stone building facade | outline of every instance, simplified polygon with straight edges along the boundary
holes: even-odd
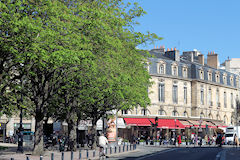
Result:
[[[211,52],[207,54],[207,62],[205,63],[204,55],[197,51],[184,52],[181,56],[179,51],[175,49],[166,49],[161,47],[150,50],[150,54],[155,58],[149,58],[149,63],[147,68],[152,79],[153,84],[149,90],[149,96],[151,100],[151,105],[146,108],[148,109],[140,108],[136,108],[130,111],[122,111],[120,117],[127,118],[152,118],[157,117],[160,119],[174,119],[187,121],[192,127],[196,122],[196,126],[203,124],[212,124],[216,127],[233,125],[238,125],[238,120],[236,115],[236,111],[239,94],[239,75],[227,71],[219,68],[218,54]]]

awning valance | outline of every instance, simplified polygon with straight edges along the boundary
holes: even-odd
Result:
[[[177,119],[176,120],[174,119],[158,119],[158,124],[157,128],[161,128],[176,129],[174,128],[179,129],[183,129],[185,128],[183,124]],[[155,119],[153,118],[124,118],[125,121],[127,125],[132,126],[151,126],[151,123],[155,124]]]

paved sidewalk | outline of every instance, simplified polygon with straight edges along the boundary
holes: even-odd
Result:
[[[32,156],[30,151],[26,151],[22,154],[20,153],[16,153],[17,147],[17,145],[0,144],[0,146],[8,147],[9,148],[1,151],[0,152],[0,160],[9,160],[12,158],[14,158],[14,160],[26,160],[27,156],[29,159],[30,160],[38,160],[41,158],[38,156]],[[95,159],[99,159],[99,148],[95,149],[97,150],[83,149],[81,149],[75,152],[73,152],[73,160],[86,159],[91,159],[91,160]],[[126,146],[120,145],[122,146],[117,146],[115,150],[115,148],[108,148],[107,151],[107,155],[110,156],[119,156],[122,154],[138,151],[138,149],[133,150],[133,146]],[[45,151],[42,160],[49,160],[51,159],[51,155],[53,152],[54,156],[54,160],[62,160],[62,153],[58,151]],[[71,160],[71,153],[70,151],[66,151],[65,153],[64,151],[64,160]]]

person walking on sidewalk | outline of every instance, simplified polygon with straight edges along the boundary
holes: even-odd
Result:
[[[107,146],[108,142],[107,138],[105,137],[103,133],[102,133],[100,137],[99,135],[99,139],[100,153],[101,155],[99,156],[107,156],[105,154],[105,150]]]
[[[181,143],[181,135],[178,135],[178,139],[177,137],[178,143],[178,147],[180,147]]]
[[[239,142],[238,137],[235,133],[234,138],[234,142],[237,148],[239,146]]]

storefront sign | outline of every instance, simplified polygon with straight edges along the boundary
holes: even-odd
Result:
[[[62,125],[61,127],[61,122],[54,122],[53,125],[53,131],[57,132],[61,131]]]
[[[31,130],[31,123],[23,123],[22,125],[24,129],[28,129]],[[16,129],[16,130],[20,127],[20,123],[14,123],[14,129]]]

